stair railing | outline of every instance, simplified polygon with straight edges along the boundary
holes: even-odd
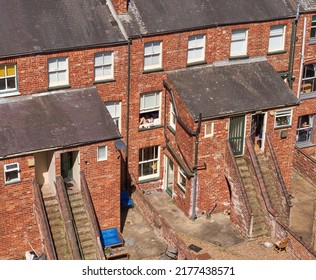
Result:
[[[79,260],[83,259],[83,253],[80,242],[78,233],[74,219],[71,209],[69,198],[67,193],[63,178],[61,176],[57,176],[55,185],[56,187],[56,195],[59,205],[61,212],[62,217],[64,222],[67,241],[71,251],[71,254],[74,260]]]
[[[44,247],[46,254],[46,258],[49,260],[57,260],[57,256],[50,227],[45,207],[43,198],[42,193],[38,184],[34,178],[33,182],[34,206],[35,213],[40,230],[41,238],[44,245]]]
[[[276,170],[277,178],[280,184],[282,192],[280,192],[280,194],[283,198],[285,202],[285,209],[287,214],[290,215],[292,205],[289,194],[284,182],[280,168],[276,158],[274,150],[270,139],[268,133],[265,133],[268,150],[268,151],[270,154],[275,170]]]
[[[97,250],[98,256],[97,254],[97,259],[102,260],[106,259],[105,258],[105,257],[103,249],[100,238],[100,231],[98,222],[96,216],[95,210],[92,201],[87,182],[83,171],[80,171],[81,190],[81,194],[89,217],[89,219],[92,225],[92,230],[93,230],[95,246]]]

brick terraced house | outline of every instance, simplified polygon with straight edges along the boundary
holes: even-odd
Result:
[[[252,1],[236,0],[100,0],[14,1],[1,1],[0,18],[7,27],[0,31],[0,115],[5,122],[0,125],[1,165],[3,176],[0,180],[0,259],[20,259],[31,245],[38,251],[44,251],[49,259],[101,259],[97,228],[120,227],[120,190],[128,189],[133,197],[133,186],[139,190],[162,189],[190,219],[215,212],[228,211],[234,224],[247,238],[270,234],[281,236],[289,225],[291,204],[289,193],[293,166],[315,182],[316,173],[306,172],[302,163],[308,160],[309,167],[315,170],[315,137],[314,52],[316,17],[316,2],[312,0],[268,0]],[[91,224],[91,232],[79,235],[80,243],[89,235],[95,248],[78,249],[74,241],[75,228],[54,229],[51,220],[57,211],[65,223],[73,218],[80,220],[75,213],[67,213],[67,196],[71,202],[80,193]],[[64,238],[69,255],[57,246],[60,238],[55,234],[65,229]],[[51,214],[49,208],[55,209]]]

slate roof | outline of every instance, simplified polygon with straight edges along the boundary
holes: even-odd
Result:
[[[295,13],[292,0],[158,0],[130,0],[127,16],[120,16],[129,36],[135,36],[169,32],[181,30],[187,30],[205,27],[263,21],[294,17]]]
[[[233,115],[270,109],[279,108],[286,106],[297,105],[299,101],[290,89],[284,82],[280,76],[266,60],[258,59],[251,59],[241,62],[233,62],[219,63],[212,65],[181,70],[167,72],[167,77],[177,92],[194,119],[197,120],[200,112],[203,119],[213,118]]]
[[[300,11],[303,12],[307,12],[316,11],[316,0],[295,0],[297,4],[300,4]]]
[[[8,99],[0,99],[0,157],[26,153],[39,150],[73,146],[95,142],[117,139],[121,136],[108,111],[105,107],[95,87],[93,87],[79,89],[69,90],[15,97]]]
[[[4,0],[0,0],[0,57],[10,56],[24,54],[29,54],[84,47],[124,42],[125,40],[111,14],[106,4],[101,4],[101,0]]]

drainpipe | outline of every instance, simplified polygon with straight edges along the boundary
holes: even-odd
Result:
[[[193,188],[193,195],[192,214],[192,220],[193,222],[196,218],[196,205],[197,187],[197,178],[198,160],[198,150],[199,136],[201,128],[201,125],[202,115],[200,112],[199,116],[197,129],[195,133],[195,155],[193,171],[194,175]]]
[[[128,176],[129,172],[128,162],[129,156],[129,128],[130,108],[130,82],[131,78],[130,71],[130,57],[131,55],[130,50],[131,40],[129,37],[128,42],[128,60],[127,79],[128,77],[127,86],[127,105],[126,124],[126,164],[125,183],[125,189],[127,189],[129,184]]]
[[[306,33],[307,19],[305,16],[304,19],[303,35],[302,42],[302,46],[300,58],[301,59],[300,64],[299,80],[298,85],[297,94],[297,98],[300,98],[301,89],[302,85],[302,78],[304,65],[305,55],[305,43]]]
[[[299,16],[299,11],[300,7],[298,4],[298,7],[295,19],[292,22],[292,31],[290,49],[290,55],[288,69],[288,78],[289,86],[292,90],[293,84],[293,73],[294,61],[294,57],[295,47],[297,39],[296,35],[297,31],[297,24]]]

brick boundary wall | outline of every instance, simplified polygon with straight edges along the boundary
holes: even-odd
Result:
[[[138,188],[136,187],[135,191],[132,194],[132,198],[135,205],[137,209],[142,215],[148,223],[152,228],[157,236],[161,238],[168,244],[178,249],[178,259],[183,260],[192,260],[196,259],[196,254],[192,253],[185,242],[181,239],[164,218],[160,216],[159,212],[156,210],[152,204]]]
[[[315,186],[316,186],[316,160],[303,151],[303,149],[300,149],[296,147],[295,149],[294,156],[294,168],[302,177],[307,178],[309,182]]]
[[[89,219],[92,226],[94,236],[93,237],[94,245],[96,246],[98,255],[97,256],[98,260],[105,260],[105,257],[100,238],[100,231],[95,211],[92,200],[90,194],[85,176],[83,171],[80,171],[81,189],[81,194],[84,204],[85,207],[88,214]]]
[[[56,192],[60,209],[60,210],[65,228],[65,229],[67,240],[72,257],[75,260],[81,260],[82,258],[80,252],[79,246],[77,240],[74,225],[74,220],[67,194],[63,179],[61,176],[57,176],[55,186],[56,184]]]
[[[316,251],[315,251],[304,242],[292,231],[288,227],[277,221],[276,220],[275,227],[275,235],[274,237],[279,240],[281,240],[286,237],[286,236],[290,238],[289,244],[287,248],[287,250],[291,255],[297,259],[302,260],[316,260]]]
[[[46,259],[51,260],[57,260],[57,257],[50,228],[46,213],[43,199],[41,191],[39,185],[35,182],[37,181],[33,180],[34,208],[34,214],[39,228],[40,236],[42,243],[42,251],[46,251]]]
[[[231,199],[230,220],[245,236],[250,237],[252,230],[253,214],[251,211],[241,178],[235,160],[232,150],[230,146],[229,139],[226,143],[225,158],[225,175],[230,184],[231,192]]]

